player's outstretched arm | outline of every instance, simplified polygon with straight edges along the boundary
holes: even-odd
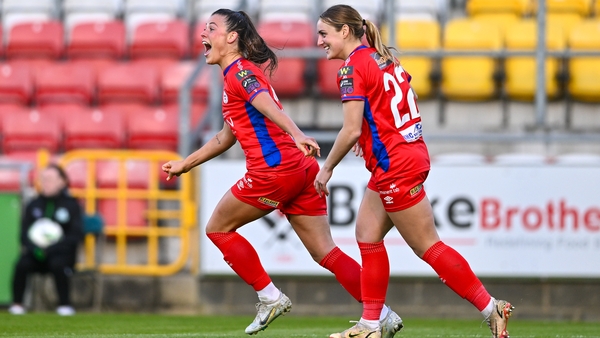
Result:
[[[252,101],[252,105],[264,115],[272,121],[283,130],[292,136],[296,143],[296,146],[303,152],[305,156],[320,156],[320,147],[314,138],[306,136],[298,127],[294,122],[284,111],[280,110],[269,94],[262,92],[257,95]]]
[[[184,173],[188,172],[193,168],[223,153],[235,144],[237,140],[233,134],[228,124],[224,123],[223,129],[203,146],[188,156],[184,160],[170,161],[162,165],[162,170],[168,174],[167,180],[170,180],[174,176],[179,176]]]
[[[343,106],[344,120],[343,125],[335,140],[331,151],[328,155],[323,166],[317,175],[315,180],[314,185],[319,195],[324,194],[328,196],[329,192],[326,186],[332,175],[334,169],[348,152],[355,146],[361,134],[364,105],[364,101],[344,101]]]

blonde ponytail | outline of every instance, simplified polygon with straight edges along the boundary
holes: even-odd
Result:
[[[387,60],[391,61],[397,66],[400,64],[397,58],[396,59],[390,50],[397,50],[392,47],[388,47],[383,44],[381,35],[378,29],[375,24],[368,20],[362,20],[366,28],[365,32],[367,41],[371,47],[375,48],[380,55]]]

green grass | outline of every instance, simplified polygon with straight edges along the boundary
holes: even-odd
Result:
[[[245,316],[186,316],[139,314],[97,314],[85,313],[70,317],[60,317],[54,314],[30,314],[23,316],[12,316],[5,313],[0,313],[0,337],[92,337],[96,338],[109,337],[250,337],[244,334],[244,329],[253,318]],[[338,332],[350,326],[346,317],[304,317],[291,315],[277,319],[267,330],[252,337],[263,338],[304,337],[326,337],[333,332]],[[489,337],[489,332],[486,326],[477,320],[421,319],[407,318],[405,322],[406,328],[395,337],[401,338],[418,337]],[[520,320],[515,317],[510,324],[511,337],[600,337],[600,323],[545,322]]]

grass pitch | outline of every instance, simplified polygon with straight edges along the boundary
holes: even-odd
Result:
[[[243,333],[245,328],[254,317],[244,316],[185,316],[142,314],[103,314],[81,313],[73,317],[60,317],[52,313],[41,314],[37,313],[23,316],[13,316],[6,313],[0,313],[0,337],[89,337],[98,338],[123,337],[251,337]],[[351,326],[347,317],[303,317],[290,314],[275,321],[264,331],[253,337],[261,338],[304,337],[328,337],[330,333],[341,331]],[[405,318],[405,328],[395,337],[399,338],[454,337],[490,337],[489,331],[486,325],[476,320],[422,319]],[[512,318],[509,327],[512,338],[525,337],[555,338],[562,337],[600,337],[600,323],[545,322],[539,321],[527,321]]]

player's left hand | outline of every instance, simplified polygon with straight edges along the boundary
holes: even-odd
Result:
[[[314,186],[318,193],[322,198],[323,195],[328,196],[329,196],[329,191],[327,187],[328,182],[332,176],[332,171],[326,170],[322,168],[321,168],[315,179],[314,184]]]
[[[316,156],[320,157],[320,147],[314,138],[307,136],[303,134],[294,138],[296,145],[303,153],[307,157],[312,157]]]

